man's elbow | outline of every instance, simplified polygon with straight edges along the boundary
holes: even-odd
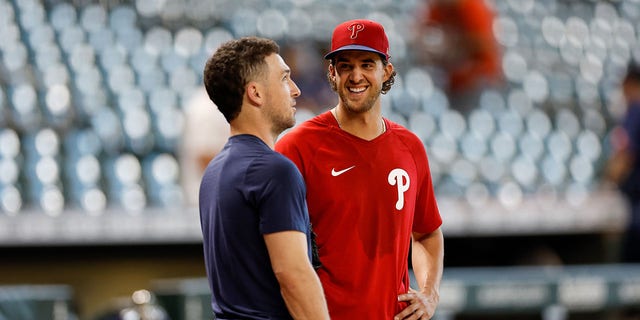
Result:
[[[302,266],[293,266],[274,269],[274,274],[281,287],[284,289],[293,287],[299,283],[303,282],[306,277],[308,277],[309,268]]]
[[[414,232],[412,236],[413,236],[414,241],[420,242],[424,240],[433,239],[441,239],[443,238],[443,234],[441,229],[440,227],[429,233],[422,233]]]

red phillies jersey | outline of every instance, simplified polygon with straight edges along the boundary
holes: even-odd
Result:
[[[435,198],[425,149],[419,138],[398,124],[385,120],[387,131],[372,141],[366,141],[341,130],[331,112],[326,112],[301,124],[282,136],[275,149],[290,158],[299,168],[306,182],[309,214],[315,234],[322,266],[318,271],[325,293],[332,319],[390,319],[404,308],[406,304],[397,302],[397,296],[409,290],[408,259],[411,232],[429,233],[437,229],[442,222]]]

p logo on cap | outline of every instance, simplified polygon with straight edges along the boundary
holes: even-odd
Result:
[[[364,29],[364,25],[359,23],[352,23],[348,28],[351,32],[351,39],[356,39],[359,31],[363,30]]]
[[[333,32],[331,44],[331,52],[325,55],[325,59],[330,59],[338,52],[346,50],[360,50],[374,52],[379,54],[385,59],[389,60],[389,43],[386,34],[382,25],[374,21],[362,19],[358,19],[343,22],[336,27]]]

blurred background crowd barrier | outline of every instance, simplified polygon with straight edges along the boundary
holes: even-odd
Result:
[[[76,319],[73,308],[73,289],[65,285],[15,285],[13,286],[0,286],[0,319],[42,319],[65,320]]]
[[[588,233],[615,234],[624,228],[628,213],[616,190],[601,179],[609,151],[609,134],[625,110],[619,83],[631,58],[640,59],[640,0],[501,0],[485,1],[495,14],[490,26],[500,54],[499,66],[504,78],[502,84],[485,87],[463,105],[448,89],[444,68],[422,59],[424,43],[435,49],[444,42],[438,30],[418,27],[427,0],[210,0],[138,0],[124,1],[0,0],[0,247],[14,247],[112,245],[118,246],[199,244],[201,237],[194,197],[199,171],[226,140],[226,124],[202,92],[202,69],[207,58],[223,41],[254,34],[277,40],[303,94],[298,101],[298,123],[334,106],[337,101],[325,80],[326,66],[324,59],[333,27],[341,21],[361,16],[382,22],[389,36],[392,60],[399,74],[392,90],[382,98],[384,116],[406,126],[422,139],[429,155],[432,175],[448,239],[474,236],[565,235]]]

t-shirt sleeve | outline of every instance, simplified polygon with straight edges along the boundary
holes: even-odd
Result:
[[[627,116],[623,123],[623,126],[628,135],[629,141],[629,146],[632,152],[637,155],[640,154],[640,102],[635,104],[629,107]]]
[[[293,163],[281,155],[276,153],[272,156],[265,156],[255,162],[248,177],[255,181],[255,185],[261,186],[256,192],[256,204],[259,217],[259,227],[262,234],[293,230],[306,233],[309,225],[309,221],[306,200],[306,189],[301,175]]]

